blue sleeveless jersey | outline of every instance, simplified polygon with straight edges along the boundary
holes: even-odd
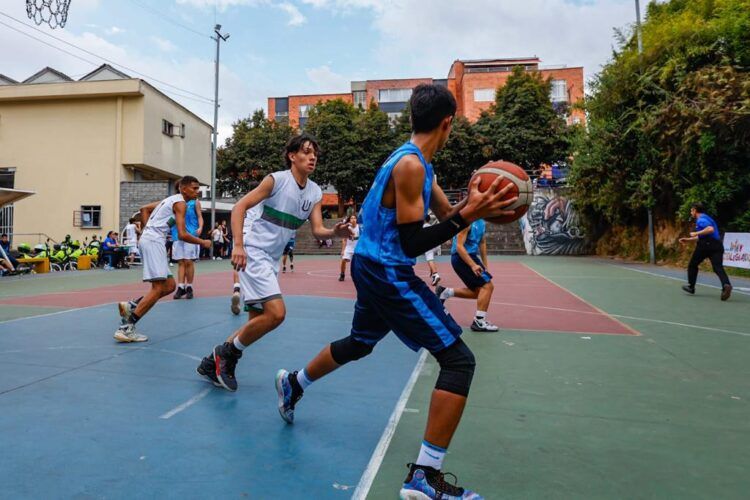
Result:
[[[464,247],[469,254],[478,254],[480,244],[485,234],[486,226],[484,219],[478,219],[471,224],[467,237],[464,243]],[[457,251],[457,246],[458,236],[453,237],[451,253],[456,255]]]
[[[186,229],[189,233],[194,235],[198,228],[198,219],[195,206],[197,200],[191,200],[186,203],[186,212],[185,217]],[[175,224],[171,229],[173,242],[178,240],[178,232]]]
[[[362,206],[360,215],[361,231],[355,254],[369,259],[385,266],[415,265],[416,259],[405,256],[401,246],[396,221],[396,210],[382,206],[382,198],[391,177],[392,170],[402,157],[412,154],[418,156],[425,169],[425,176],[423,190],[424,213],[423,218],[427,215],[429,208],[434,174],[432,165],[426,162],[420,150],[412,142],[407,142],[392,153],[380,168],[372,186]]]

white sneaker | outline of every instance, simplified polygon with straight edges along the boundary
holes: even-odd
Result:
[[[500,328],[484,319],[479,319],[475,318],[470,328],[472,331],[481,332],[497,332]]]
[[[437,286],[441,279],[440,275],[437,273],[435,273],[431,275],[432,282],[432,286],[434,287]]]
[[[120,326],[114,335],[114,339],[121,343],[138,342],[143,342],[148,340],[147,336],[139,334],[135,331],[134,325],[130,324],[126,324]]]

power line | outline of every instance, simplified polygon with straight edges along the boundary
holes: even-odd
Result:
[[[178,22],[166,14],[150,6],[141,3],[135,0],[128,0],[132,3],[150,12],[155,16],[160,17],[168,22],[184,29],[188,31],[201,37],[211,38],[209,34],[204,33],[194,29],[184,24]]]
[[[80,60],[92,65],[97,65],[97,63],[89,60],[55,45],[49,43],[36,37],[31,34],[18,29],[1,21],[0,24],[16,32],[32,39],[38,42],[69,55]],[[214,102],[205,98],[197,98],[185,95],[173,90],[157,87],[160,91],[205,104],[211,104]]]
[[[155,78],[139,71],[97,54],[48,33],[33,26],[27,24],[12,16],[0,11],[0,15],[4,16],[24,26],[32,29],[42,34],[97,58],[136,74],[140,75],[150,80],[186,93],[196,97],[204,99],[212,103],[212,99]],[[73,56],[95,65],[97,63],[88,61],[78,56]],[[57,48],[56,46],[43,42],[47,45]],[[70,52],[62,51],[72,55]],[[15,30],[22,33],[20,30]],[[6,24],[5,26],[11,27]]]

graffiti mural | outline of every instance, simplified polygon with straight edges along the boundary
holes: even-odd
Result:
[[[527,213],[521,220],[521,225],[527,255],[578,255],[586,253],[588,249],[586,236],[579,224],[579,220],[572,202],[564,195],[564,191],[560,189],[545,189],[537,188],[534,193],[534,199]]]

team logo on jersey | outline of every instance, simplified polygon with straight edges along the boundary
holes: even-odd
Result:
[[[304,212],[308,212],[311,209],[312,203],[310,200],[303,200],[302,203],[301,207]]]

